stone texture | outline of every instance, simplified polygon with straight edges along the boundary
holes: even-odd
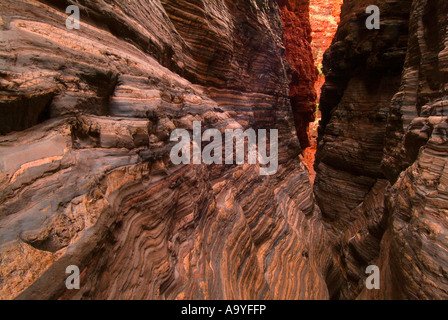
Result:
[[[65,9],[72,1],[4,1],[0,2],[1,21],[0,146],[0,299],[47,299],[305,299],[328,298],[325,276],[328,263],[324,231],[305,168],[298,158],[300,151],[290,101],[288,69],[284,54],[282,16],[276,1],[145,1],[76,1],[81,10],[81,30],[65,29]],[[176,127],[191,130],[194,120],[202,121],[204,128],[274,128],[279,130],[279,172],[272,176],[259,176],[259,165],[232,166],[172,165],[168,156],[172,146],[168,136]],[[65,289],[66,269],[71,264],[81,268],[81,291],[72,292]],[[311,62],[311,51],[302,50],[306,56]],[[307,83],[304,90],[312,90],[312,83]],[[312,91],[299,93],[313,97]],[[295,39],[307,43],[308,39]]]
[[[315,75],[311,51],[307,1],[143,0],[125,3],[118,1],[77,1],[82,13],[81,30],[65,29],[65,9],[72,1],[0,1],[0,299],[448,299],[448,200],[447,141],[448,3],[444,0],[345,0],[341,12],[341,23],[323,62],[326,79],[320,102],[321,112],[314,192],[299,153],[309,119]],[[173,144],[168,137],[176,127],[191,130],[193,121],[202,121],[203,128],[275,128],[279,130],[279,172],[274,176],[259,176],[259,165],[172,165],[168,156]],[[66,268],[69,264],[81,267],[81,291],[65,290]],[[365,29],[365,8],[374,3],[381,9],[381,30]],[[366,266],[374,264],[381,268],[381,290],[365,290]]]
[[[410,8],[410,2],[405,0],[385,3],[377,3],[383,13],[381,23],[389,27],[371,31],[364,26],[366,16],[364,2],[346,1],[343,6],[341,23],[332,45],[325,55],[324,66],[327,80],[323,88],[320,104],[322,115],[319,131],[318,149],[315,166],[317,173],[315,188],[316,197],[326,220],[344,219],[344,215],[358,206],[378,179],[384,178],[381,168],[381,164],[388,109],[391,99],[398,89],[406,51],[408,34],[407,27]],[[350,195],[340,198],[343,194]],[[318,172],[325,172],[322,176]],[[330,174],[333,178],[327,179]]]
[[[315,179],[316,173],[314,169],[315,156],[317,147],[318,128],[321,115],[318,107],[318,103],[320,98],[321,89],[325,81],[325,77],[322,71],[322,66],[323,54],[329,47],[336,31],[339,22],[342,0],[323,1],[321,0],[310,0],[307,4],[309,8],[305,12],[309,12],[309,16],[311,31],[311,47],[315,69],[318,70],[317,78],[313,79],[314,84],[314,88],[316,92],[316,99],[312,106],[314,113],[313,117],[306,120],[315,119],[309,123],[307,132],[308,142],[302,152],[301,159],[307,169],[312,186]],[[311,103],[309,108],[311,110]]]
[[[331,298],[354,299],[365,287],[365,268],[374,263],[379,254],[381,240],[387,226],[383,222],[388,220],[384,208],[385,194],[388,186],[381,168],[388,113],[391,99],[398,90],[407,48],[409,15],[411,10],[411,0],[388,1],[344,1],[341,14],[341,21],[330,49],[324,55],[323,68],[326,78],[320,101],[321,118],[315,168],[317,173],[314,188],[316,199],[330,232],[334,262],[331,281],[327,282]],[[370,4],[378,5],[381,13],[381,30],[368,30],[365,25],[366,16],[365,9]]]
[[[447,220],[448,206],[447,181],[448,173],[446,169],[448,164],[447,134],[448,122],[447,112],[448,64],[447,50],[448,46],[448,5],[447,1],[427,0],[415,0],[412,4],[412,13],[410,19],[410,35],[408,49],[400,88],[392,101],[389,113],[383,161],[383,170],[390,181],[394,184],[386,203],[386,208],[390,215],[390,222],[381,246],[381,254],[378,262],[384,278],[390,279],[391,285],[384,291],[374,293],[365,291],[363,297],[382,299],[388,298],[409,299],[448,299],[448,225]]]
[[[448,295],[447,271],[448,261],[447,241],[446,162],[446,134],[447,120],[443,110],[446,98],[447,1],[428,0],[400,1],[346,1],[343,5],[340,25],[330,50],[325,54],[324,69],[327,78],[321,97],[322,118],[316,164],[317,174],[314,191],[331,238],[334,261],[327,284],[332,297],[350,299],[446,299]],[[365,9],[370,4],[379,5],[381,13],[381,30],[368,31],[364,26]],[[381,290],[367,290],[364,284],[366,266],[374,264],[381,268]]]
[[[315,105],[316,95],[314,85],[317,79],[317,72],[313,65],[313,58],[310,44],[311,40],[311,28],[309,20],[309,0],[277,0],[280,8],[284,28],[283,37],[283,41],[285,48],[285,57],[290,65],[289,75],[290,79],[290,91],[291,104],[298,136],[302,149],[308,148],[311,145],[309,133],[309,124],[315,121]]]
[[[340,20],[341,6],[344,0],[310,0],[310,20],[312,31],[312,39],[311,46],[313,55],[314,63],[319,72],[318,78],[315,84],[315,88],[317,95],[317,101],[319,101],[322,86],[325,82],[325,76],[322,71],[323,66],[322,65],[324,53],[330,46],[338,27]]]

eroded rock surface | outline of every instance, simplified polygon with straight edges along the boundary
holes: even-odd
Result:
[[[286,1],[167,0],[115,1],[75,1],[81,10],[81,30],[70,30],[65,27],[66,8],[72,1],[2,0],[0,10],[0,299],[448,299],[448,180],[447,161],[448,5],[446,0],[344,0],[340,26],[323,62],[326,79],[320,102],[321,115],[314,192],[300,154],[308,139],[303,134],[314,110],[316,70],[312,61],[308,0]],[[259,175],[260,165],[173,165],[169,156],[173,144],[169,135],[177,128],[192,130],[194,121],[202,121],[202,129],[279,129],[279,171],[273,176]],[[66,290],[66,269],[70,264],[81,267],[81,291]],[[374,4],[381,10],[381,30],[366,30],[366,6]],[[366,290],[366,266],[377,265],[381,271],[381,290]]]
[[[76,1],[81,10],[81,30],[67,30],[65,9],[72,1],[5,1],[0,2],[1,22],[0,30],[2,67],[0,87],[1,104],[0,137],[0,298],[169,299],[300,299],[329,298],[325,278],[327,258],[323,228],[305,168],[298,158],[301,149],[297,138],[290,101],[288,70],[284,54],[281,13],[275,1],[101,1]],[[261,176],[257,165],[234,166],[172,165],[168,155],[174,143],[168,140],[175,127],[191,130],[193,121],[202,121],[203,128],[274,128],[279,130],[279,170],[275,176]],[[70,264],[81,268],[81,291],[65,290],[66,268]],[[313,92],[299,92],[308,97]]]
[[[325,77],[322,71],[323,66],[322,65],[324,53],[330,46],[332,42],[340,21],[341,6],[344,0],[310,0],[310,22],[312,30],[312,39],[311,46],[313,55],[314,63],[319,72],[318,78],[315,84],[316,92],[319,100],[322,87],[325,81]]]
[[[334,256],[340,259],[328,275],[330,296],[337,298],[416,299],[446,299],[448,295],[448,239],[446,179],[447,151],[446,131],[447,123],[445,107],[447,83],[447,2],[434,0],[346,1],[342,8],[341,23],[330,50],[325,54],[324,65],[327,80],[324,86],[321,99],[322,117],[316,167],[315,194],[326,224],[331,229]],[[363,273],[368,265],[378,265],[381,270],[381,290],[366,290]],[[381,29],[369,31],[364,25],[366,17],[365,9],[370,4],[378,5],[381,13]]]
[[[314,85],[317,79],[317,71],[314,66],[311,45],[311,28],[309,20],[309,0],[278,0],[281,12],[284,29],[283,36],[283,40],[285,48],[285,57],[290,66],[289,75],[290,79],[290,95],[293,114],[298,136],[302,149],[310,147],[309,124],[315,120],[315,105],[316,95]]]

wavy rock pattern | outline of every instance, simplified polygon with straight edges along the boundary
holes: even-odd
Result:
[[[313,85],[316,76],[311,54],[308,1],[144,0],[125,2],[112,0],[76,0],[81,10],[81,30],[67,30],[65,8],[75,1],[2,0],[0,10],[0,299],[448,299],[448,180],[447,161],[448,5],[446,0],[344,0],[338,32],[323,61],[326,81],[319,104],[322,112],[316,161],[315,197],[304,165],[300,160],[303,142],[314,92]],[[260,165],[172,165],[170,134],[176,127],[192,131],[193,121],[202,121],[203,128],[279,129],[279,171],[271,176],[259,175]],[[381,268],[381,290],[365,289],[365,267],[374,264]],[[367,30],[365,8],[374,3],[381,10],[381,30]],[[65,284],[69,264],[81,268],[81,291],[67,291]]]
[[[327,78],[321,98],[322,119],[320,129],[320,139],[317,153],[315,195],[329,229],[335,263],[327,276],[330,296],[337,298],[384,299],[444,299],[448,298],[447,268],[448,264],[446,172],[447,155],[446,144],[447,118],[444,114],[447,83],[446,71],[447,25],[448,6],[446,1],[429,0],[399,1],[345,1],[342,8],[341,23],[330,50],[325,54],[324,67]],[[381,29],[369,31],[363,26],[366,17],[365,8],[371,4],[379,5],[381,13]],[[374,264],[381,268],[381,290],[367,290],[364,284],[366,266]]]
[[[300,151],[290,105],[289,88],[282,38],[281,13],[275,1],[133,1],[76,1],[81,10],[81,30],[65,29],[65,9],[72,1],[5,0],[0,3],[1,23],[0,144],[0,298],[135,299],[305,299],[328,298],[325,275],[328,265],[323,227],[305,168],[298,158]],[[192,129],[192,121],[202,121],[204,128],[275,128],[279,130],[279,172],[272,176],[259,176],[259,166],[172,165],[168,156],[172,146],[168,136],[176,128]],[[81,268],[81,291],[72,292],[65,289],[65,268],[75,264]]]
[[[316,198],[327,220],[339,220],[341,227],[347,226],[347,222],[339,219],[345,219],[345,215],[359,205],[378,179],[384,178],[381,168],[383,141],[385,134],[388,109],[391,98],[398,90],[407,44],[407,30],[410,2],[404,0],[386,3],[376,3],[382,12],[382,23],[391,27],[370,31],[365,26],[365,5],[355,1],[345,1],[342,9],[341,24],[331,47],[325,55],[324,66],[327,80],[323,88],[320,106],[322,113],[318,148],[315,165],[317,173],[315,188]],[[391,34],[390,30],[398,31]]]
[[[309,124],[315,120],[315,104],[316,96],[314,84],[317,80],[317,71],[314,67],[311,46],[311,28],[309,20],[309,0],[278,0],[281,12],[284,29],[283,38],[285,49],[285,58],[289,62],[291,69],[289,75],[291,79],[290,86],[290,90],[291,104],[299,140],[302,148],[304,149],[310,146],[309,128]]]
[[[412,6],[412,12],[410,20],[410,39],[400,89],[393,99],[389,114],[383,161],[383,169],[390,181],[394,183],[386,205],[391,217],[386,235],[381,245],[382,251],[378,261],[383,277],[390,280],[391,285],[383,291],[376,293],[368,292],[363,294],[366,298],[435,299],[448,299],[448,225],[447,221],[448,205],[448,174],[447,170],[448,162],[447,136],[448,122],[447,112],[448,64],[448,5],[447,1],[427,0],[414,0]]]

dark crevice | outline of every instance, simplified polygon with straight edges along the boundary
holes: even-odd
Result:
[[[18,97],[11,100],[4,100],[0,101],[0,114],[2,115],[0,118],[0,135],[4,135],[16,131],[22,131],[50,119],[51,110],[50,108],[54,95],[53,91],[45,94]]]

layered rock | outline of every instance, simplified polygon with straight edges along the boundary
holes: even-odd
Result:
[[[385,291],[373,292],[363,292],[362,298],[431,299],[448,299],[448,225],[447,221],[448,205],[448,144],[447,136],[448,122],[447,109],[448,93],[448,5],[447,1],[429,0],[413,0],[410,21],[410,35],[404,70],[399,91],[393,98],[388,116],[387,131],[382,167],[385,174],[394,185],[387,199],[386,208],[390,216],[389,224],[381,246],[381,253],[377,263],[381,267],[382,277],[390,281],[390,285],[385,287]]]
[[[289,74],[290,78],[290,90],[291,104],[298,136],[302,149],[310,147],[309,124],[315,120],[315,105],[316,95],[314,85],[317,79],[317,72],[313,65],[313,58],[310,44],[311,40],[311,29],[309,17],[309,0],[277,0],[280,8],[284,28],[283,37],[283,41],[285,48],[285,57],[290,66]]]
[[[311,183],[313,184],[315,179],[316,173],[314,169],[315,157],[317,146],[318,128],[321,115],[318,105],[322,87],[325,81],[325,77],[322,70],[323,53],[329,48],[337,29],[340,17],[341,7],[343,0],[321,1],[323,0],[309,0],[309,12],[312,42],[311,43],[314,65],[318,73],[317,78],[314,82],[314,88],[316,92],[316,105],[314,106],[315,112],[314,121],[309,123],[308,132],[308,137],[309,143],[302,153],[301,158],[307,168]]]
[[[308,125],[315,76],[310,46],[307,1],[184,1],[172,0],[123,2],[117,1],[76,1],[81,10],[81,30],[67,30],[65,9],[72,1],[4,1],[0,3],[1,74],[0,83],[0,299],[44,299],[435,299],[448,299],[447,150],[447,4],[445,0],[344,1],[339,29],[323,63],[326,81],[320,102],[321,118],[316,166],[315,202],[307,171],[299,156],[306,143],[302,124]],[[202,121],[202,128],[279,129],[279,171],[271,176],[260,175],[260,165],[172,165],[170,133],[177,128],[192,131],[193,121]],[[381,290],[365,290],[365,268],[377,264],[381,271]],[[374,4],[381,10],[381,30],[366,30],[366,6]],[[66,290],[66,268],[72,264],[81,268],[81,290]]]
[[[348,213],[359,205],[378,179],[384,179],[381,169],[383,142],[386,130],[387,115],[391,99],[398,89],[407,45],[410,2],[405,0],[385,3],[376,3],[383,13],[381,20],[384,27],[379,30],[368,30],[365,26],[365,6],[360,1],[346,1],[342,7],[342,18],[332,46],[327,52],[324,62],[324,68],[327,80],[323,88],[320,106],[322,116],[317,156],[315,166],[318,173],[315,186],[316,197],[327,220],[333,220],[343,228],[351,218]]]
[[[312,32],[312,39],[311,46],[313,54],[314,63],[319,72],[318,78],[315,84],[315,88],[318,100],[319,101],[322,86],[325,82],[325,77],[322,71],[323,66],[322,65],[324,53],[330,46],[337,30],[340,20],[341,6],[344,0],[310,0],[310,20]]]
[[[448,263],[446,214],[448,209],[446,191],[446,134],[447,120],[443,110],[446,98],[447,1],[416,0],[412,1],[345,1],[342,7],[341,22],[334,41],[324,60],[324,69],[327,80],[324,86],[320,104],[323,117],[321,122],[316,167],[315,195],[326,223],[331,230],[334,256],[341,260],[332,267],[328,283],[330,294],[334,298],[401,299],[444,299],[448,297],[447,269]],[[381,290],[367,290],[365,286],[365,270],[368,265],[378,265],[381,270]],[[370,4],[378,5],[381,13],[381,30],[367,30],[365,8]]]
[[[320,104],[322,116],[320,123],[318,145],[315,166],[317,174],[314,186],[315,195],[325,221],[329,227],[335,260],[339,260],[334,267],[336,271],[334,276],[328,284],[332,298],[355,298],[364,286],[365,270],[379,255],[379,246],[385,227],[381,222],[387,218],[384,211],[385,190],[389,187],[380,167],[383,155],[383,143],[386,132],[387,116],[391,99],[398,89],[408,41],[408,25],[411,1],[402,0],[391,2],[375,1],[368,3],[379,6],[381,14],[381,30],[368,30],[365,25],[367,17],[365,11],[367,6],[364,1],[344,1],[339,27],[330,49],[325,54],[323,65],[326,81],[322,89]]]
[[[310,0],[278,0],[282,16],[282,20],[284,28],[283,39],[285,50],[285,58],[289,62],[290,92],[292,110],[294,115],[295,124],[299,140],[302,148],[301,159],[307,170],[311,183],[313,183],[315,174],[313,166],[315,148],[317,133],[315,126],[317,120],[315,110],[316,92],[314,85],[317,80],[317,70],[314,66],[311,45],[311,30],[309,10],[310,4]]]
[[[320,211],[315,205],[307,173],[298,156],[300,150],[293,118],[282,36],[281,14],[275,1],[177,1],[172,0],[128,2],[116,1],[75,1],[81,12],[81,29],[67,30],[65,9],[72,1],[5,1],[0,2],[1,22],[0,28],[2,72],[0,86],[1,105],[0,136],[0,298],[65,299],[300,299],[329,298],[325,278],[329,263]],[[274,176],[260,176],[258,165],[173,165],[168,156],[174,143],[169,141],[170,133],[177,128],[191,130],[193,121],[202,121],[203,128],[279,129],[279,171]],[[74,264],[81,269],[81,291],[66,290],[66,267]]]

